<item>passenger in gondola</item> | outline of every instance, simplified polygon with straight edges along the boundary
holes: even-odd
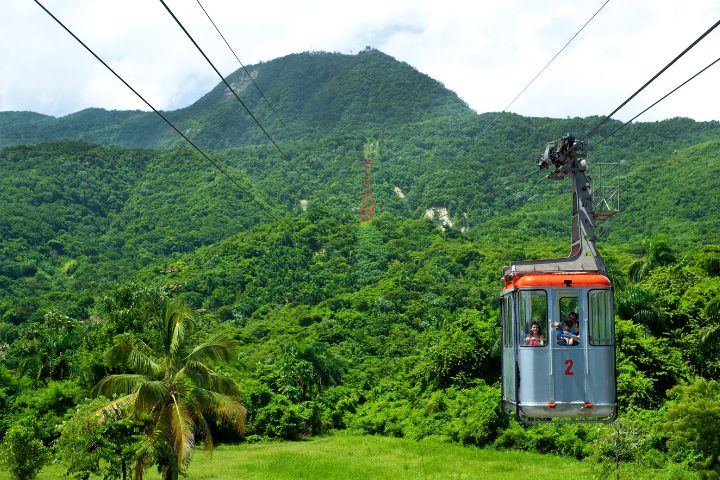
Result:
[[[570,329],[570,334],[572,335],[573,339],[573,345],[577,345],[581,342],[580,331],[579,320],[577,320],[577,316],[575,313],[575,320]]]
[[[541,332],[541,328],[538,322],[532,322],[530,327],[530,331],[529,335],[525,339],[524,345],[528,346],[544,346],[545,342],[544,338]]]
[[[568,333],[571,337],[572,342],[568,342],[568,344],[574,346],[579,344],[581,340],[579,326],[579,321],[577,313],[573,312],[568,314],[568,322],[570,325]]]
[[[567,320],[561,324],[556,323],[557,335],[557,343],[560,345],[573,345],[573,337],[570,332],[571,325]]]

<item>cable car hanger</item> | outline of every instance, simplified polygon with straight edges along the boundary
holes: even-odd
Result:
[[[542,170],[554,165],[555,170],[546,177],[550,179],[561,180],[569,177],[573,182],[573,203],[571,249],[569,257],[556,259],[521,261],[514,262],[503,269],[503,277],[523,272],[542,271],[593,271],[604,275],[606,271],[605,264],[595,246],[596,238],[594,220],[604,220],[617,212],[611,210],[594,213],[590,180],[586,173],[587,168],[585,158],[585,141],[577,141],[569,134],[555,142],[547,143],[544,152],[536,162]]]

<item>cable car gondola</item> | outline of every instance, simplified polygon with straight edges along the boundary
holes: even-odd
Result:
[[[571,178],[573,187],[573,203],[571,252],[568,258],[514,262],[503,269],[504,288],[500,298],[502,337],[502,371],[503,407],[506,413],[526,423],[549,422],[613,422],[617,415],[613,297],[612,285],[606,274],[605,264],[595,247],[594,220],[606,218],[615,212],[594,212],[590,184],[586,171],[584,143],[568,135],[557,142],[548,143],[537,164],[542,168],[556,167],[549,179]]]

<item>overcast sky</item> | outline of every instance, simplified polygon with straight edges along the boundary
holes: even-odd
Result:
[[[451,88],[477,112],[501,112],[603,4],[606,0],[367,0],[350,2],[339,0],[266,0],[251,2],[235,0],[200,0],[245,66],[299,52],[324,51],[354,54],[368,45],[405,62]],[[608,114],[720,19],[720,0],[612,0],[508,110],[526,116],[570,117]],[[158,109],[171,110],[188,106],[221,81],[157,0],[39,0]],[[0,0],[0,111],[27,110],[61,117],[91,106],[109,109],[148,109],[142,102],[75,41],[32,0]],[[637,120],[652,121],[679,116],[702,120],[720,120],[720,62]],[[613,118],[627,120],[720,56],[720,26]],[[195,0],[165,0],[169,6],[224,75],[241,68]]]

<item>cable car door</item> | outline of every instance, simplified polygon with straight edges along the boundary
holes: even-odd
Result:
[[[557,295],[555,301],[551,303],[552,341],[553,356],[552,365],[552,373],[556,411],[558,415],[570,411],[578,411],[587,400],[586,390],[587,368],[587,346],[584,332],[588,329],[584,323],[584,307],[581,303],[581,298],[577,290],[564,289],[560,291],[555,291]]]
[[[508,293],[501,297],[502,354],[502,378],[503,406],[506,412],[510,415],[514,415],[517,400],[516,393],[517,386],[516,385],[517,378],[516,373],[516,355],[515,346],[513,341],[515,320],[514,305],[513,299],[516,293]]]

